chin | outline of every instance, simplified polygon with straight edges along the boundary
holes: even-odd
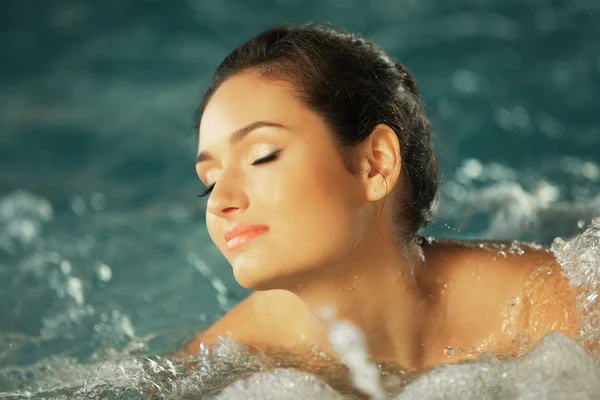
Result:
[[[250,276],[246,274],[242,273],[235,273],[234,271],[234,276],[238,284],[243,287],[255,291],[264,291],[276,289],[282,289],[281,284],[278,284],[277,279],[266,279],[266,277],[256,276]]]
[[[247,289],[258,291],[262,291],[278,289],[285,289],[292,288],[297,285],[298,279],[294,274],[289,274],[281,275],[281,266],[276,266],[265,263],[243,261],[238,259],[232,264],[234,276],[239,285]]]
[[[269,279],[265,276],[268,271],[268,266],[256,260],[250,260],[249,257],[238,257],[234,260],[230,261],[235,279],[239,285],[245,288],[253,290],[266,290],[262,288]]]

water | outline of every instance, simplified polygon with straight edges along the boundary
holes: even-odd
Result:
[[[152,338],[137,338],[128,317],[114,310],[110,313],[86,303],[80,284],[72,285],[71,271],[62,261],[57,269],[40,270],[39,265],[20,273],[25,277],[32,273],[44,276],[47,286],[69,305],[64,312],[42,321],[43,327],[39,336],[2,334],[3,360],[11,361],[11,351],[26,357],[35,341],[34,352],[39,355],[44,346],[52,346],[54,354],[48,354],[26,365],[6,365],[0,368],[0,383],[5,391],[0,398],[11,399],[132,398],[147,397],[171,399],[181,398],[248,399],[317,398],[324,399],[359,398],[359,392],[350,388],[351,382],[364,393],[371,393],[373,399],[384,398],[409,399],[419,397],[440,399],[559,398],[569,395],[575,398],[594,398],[600,391],[600,371],[597,345],[600,341],[597,320],[600,310],[597,301],[600,265],[600,218],[593,220],[585,232],[568,242],[556,240],[553,249],[565,273],[580,290],[579,306],[584,312],[586,321],[575,341],[555,332],[545,337],[532,351],[520,357],[504,362],[486,354],[477,362],[440,366],[420,376],[400,370],[386,370],[386,366],[367,363],[361,333],[348,324],[329,315],[333,348],[342,355],[349,372],[317,352],[311,359],[297,359],[251,351],[238,344],[225,340],[218,341],[197,355],[184,357],[148,355],[147,341]],[[38,206],[38,218],[45,218],[47,203],[15,195],[11,199],[27,205],[27,218],[37,218],[31,210]],[[27,247],[28,235],[3,238],[3,243]],[[6,200],[0,206],[4,211],[9,203],[14,205],[10,219],[13,223],[21,222],[14,217],[20,215],[18,207]],[[93,354],[84,354],[83,337],[96,343]],[[81,348],[60,348],[60,338],[71,345],[76,344]],[[80,332],[94,321],[94,334]],[[29,256],[23,266],[35,265]],[[62,274],[63,278],[52,278],[52,271]],[[49,261],[59,264],[59,259]]]
[[[234,281],[225,261],[212,246],[204,227],[204,204],[194,196],[201,188],[194,175],[193,112],[211,71],[233,46],[277,22],[314,20],[331,22],[367,34],[408,65],[417,77],[434,127],[442,174],[437,218],[425,234],[464,238],[478,237],[528,240],[550,246],[557,236],[568,242],[553,245],[566,274],[580,287],[579,306],[586,311],[586,323],[575,341],[551,334],[529,354],[503,363],[490,357],[474,363],[440,367],[420,376],[372,364],[380,373],[360,386],[377,396],[382,388],[400,398],[564,398],[592,398],[600,391],[596,359],[598,227],[591,223],[600,213],[600,140],[597,93],[600,86],[600,5],[596,0],[550,3],[540,1],[402,1],[255,1],[188,1],[159,3],[109,0],[92,4],[61,0],[50,2],[12,2],[0,5],[0,246],[0,398],[219,398],[337,398],[357,394],[349,385],[352,374],[315,354],[311,360],[262,357],[225,341],[216,344],[211,354],[179,361],[167,355],[247,294]],[[351,360],[360,347],[345,347]],[[316,372],[324,382],[298,370]],[[591,357],[575,344],[584,344]]]

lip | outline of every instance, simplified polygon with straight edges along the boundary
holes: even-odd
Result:
[[[226,231],[224,237],[227,243],[227,249],[232,250],[244,244],[249,241],[253,238],[267,232],[270,228],[266,225],[253,225],[239,224],[234,226]]]

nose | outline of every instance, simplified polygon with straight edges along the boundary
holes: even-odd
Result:
[[[234,215],[244,211],[248,206],[248,197],[244,191],[241,179],[233,174],[222,172],[211,193],[207,202],[207,212],[208,212],[218,217],[227,219]]]

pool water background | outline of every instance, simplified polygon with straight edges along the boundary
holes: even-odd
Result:
[[[407,65],[418,80],[434,128],[441,169],[440,201],[436,219],[425,233],[451,237],[487,237],[531,240],[548,245],[555,236],[573,236],[600,213],[600,128],[598,124],[600,73],[600,4],[594,0],[566,2],[528,1],[413,1],[391,2],[386,0],[313,2],[292,0],[245,2],[241,1],[121,2],[115,0],[88,4],[72,1],[3,3],[0,7],[0,232],[0,394],[44,384],[33,366],[58,365],[65,360],[85,362],[115,358],[123,349],[151,355],[170,352],[249,293],[235,284],[227,264],[213,247],[204,228],[204,203],[195,196],[202,188],[193,171],[195,147],[192,125],[194,110],[212,70],[233,47],[274,23],[312,21],[333,23],[366,34]]]

